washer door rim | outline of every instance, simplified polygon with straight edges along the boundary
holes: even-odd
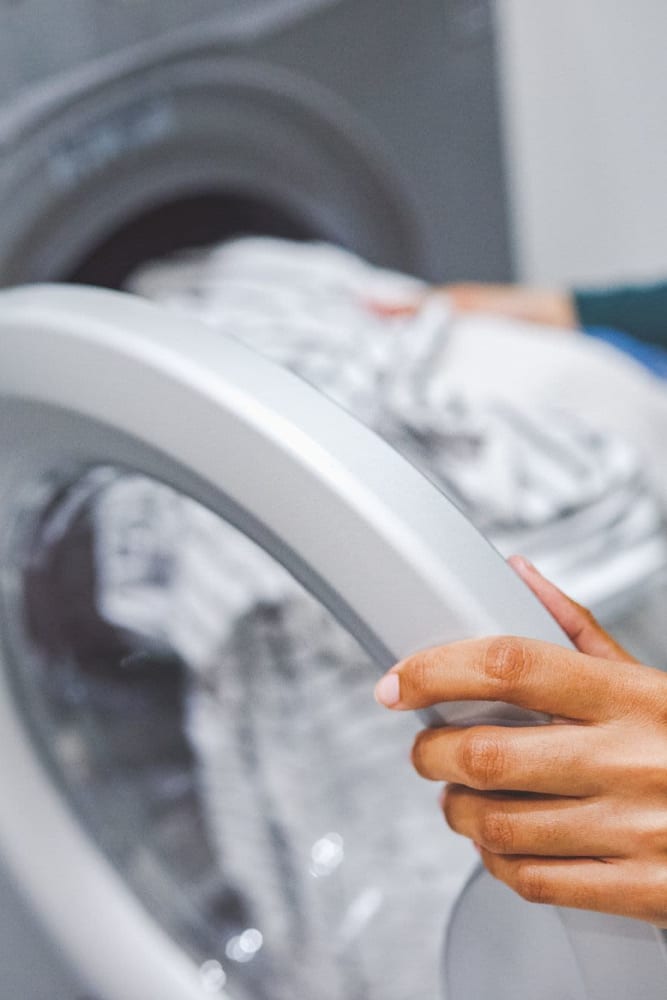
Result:
[[[553,620],[470,523],[429,481],[376,436],[310,386],[207,327],[126,295],[92,289],[44,286],[0,293],[0,452],[0,538],[8,539],[22,491],[52,469],[118,461],[163,479],[231,519],[290,569],[374,655],[382,669],[418,648],[473,634],[515,632],[562,643],[563,637]],[[7,662],[0,671],[0,731],[13,771],[0,773],[0,785],[7,803],[20,785],[23,808],[0,810],[0,844],[55,939],[96,989],[113,1000],[141,1000],[159,990],[165,1000],[202,996],[195,968],[152,922],[87,838],[52,787],[12,703]],[[452,721],[519,721],[506,705],[463,705],[463,717],[450,705],[444,717]],[[103,898],[111,954],[100,930],[99,900]],[[119,993],[118,965],[129,971]],[[436,725],[444,718],[436,707],[428,718]],[[73,899],[71,886],[78,879],[82,891]]]

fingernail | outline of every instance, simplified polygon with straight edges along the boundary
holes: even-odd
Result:
[[[441,808],[444,808],[447,790],[447,786],[445,786],[440,792],[438,796],[438,802]]]
[[[537,572],[535,566],[527,559],[523,556],[519,555],[512,555],[508,561],[512,567],[520,573],[533,573]]]
[[[376,685],[374,691],[374,697],[378,703],[387,707],[392,707],[398,703],[400,699],[400,685],[398,673],[387,673]]]

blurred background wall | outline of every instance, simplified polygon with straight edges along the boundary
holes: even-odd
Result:
[[[517,277],[529,280],[563,283],[612,280],[619,277],[667,276],[667,4],[658,0],[496,0],[507,157],[512,210]]]

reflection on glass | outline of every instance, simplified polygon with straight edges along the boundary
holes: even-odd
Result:
[[[234,961],[243,963],[251,961],[257,954],[262,946],[263,942],[263,936],[259,930],[252,928],[245,931],[240,935],[235,936],[228,941],[225,948],[225,955]]]
[[[330,833],[316,842],[311,849],[311,857],[310,872],[315,877],[323,877],[332,874],[344,860],[344,851],[343,838],[338,833]]]
[[[407,761],[415,720],[381,711],[371,699],[375,672],[354,640],[280,567],[239,533],[190,499],[144,477],[109,468],[95,468],[49,494],[33,512],[29,532],[24,523],[14,571],[22,593],[23,645],[14,654],[17,696],[36,743],[85,824],[155,918],[196,959],[205,991],[254,1000],[403,1000],[440,995],[439,959],[444,921],[468,857],[446,831],[435,805],[435,789],[415,778]]]
[[[227,977],[220,963],[215,960],[208,960],[201,965],[200,972],[202,985],[205,991],[211,993],[219,993],[225,985]]]

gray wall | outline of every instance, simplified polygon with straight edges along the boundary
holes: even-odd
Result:
[[[667,272],[667,4],[660,0],[497,0],[503,70],[505,126],[509,160],[518,271],[526,279],[564,282],[613,279],[618,276],[647,276]]]

